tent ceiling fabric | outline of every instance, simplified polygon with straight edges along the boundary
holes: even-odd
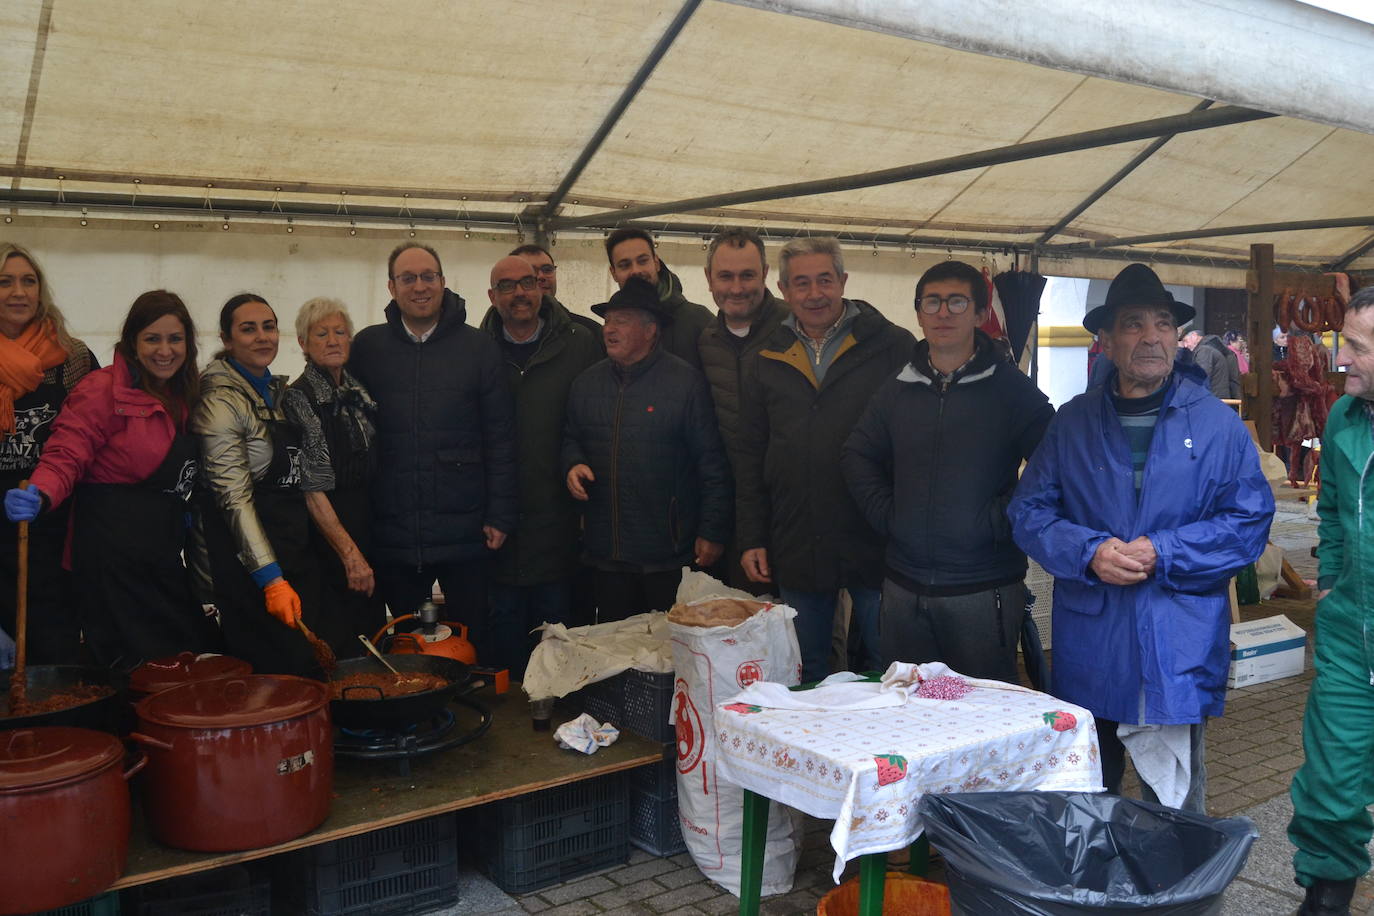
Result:
[[[1320,267],[1374,237],[1374,225],[1169,241],[1106,253],[1067,246],[1142,235],[1374,213],[1374,27],[1287,0],[1141,0],[1133,5],[1054,0],[1012,5],[986,0],[703,0],[556,211],[563,222],[618,209],[884,169],[1189,113],[1203,97],[1285,116],[1178,134],[1043,245],[1044,255],[1091,277],[1113,274],[1124,257],[1168,253],[1160,273],[1233,285],[1251,242],[1273,242],[1280,263]],[[418,212],[460,223],[467,208],[528,226],[680,10],[681,0],[416,0],[403,6],[354,1],[10,0],[0,6],[0,174],[10,177],[0,201],[11,214],[52,214],[57,196],[107,202],[112,209],[257,207],[270,219],[284,200],[323,219],[342,199],[372,216]],[[644,225],[704,233],[723,223],[743,223],[772,232],[844,232],[858,242],[1036,247],[1037,239],[1152,143],[1149,138],[915,180],[645,219]]]

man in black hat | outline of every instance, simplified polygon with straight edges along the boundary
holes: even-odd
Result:
[[[599,623],[652,610],[667,610],[674,603],[683,565],[709,566],[719,558],[732,527],[733,488],[706,381],[700,372],[660,346],[663,326],[672,320],[653,285],[640,277],[630,277],[609,301],[592,309],[605,320],[604,341],[608,357],[577,376],[569,395],[563,441],[563,461],[569,493],[585,505],[584,560],[594,571]]]
[[[681,281],[659,257],[653,237],[645,230],[632,227],[623,227],[612,232],[604,242],[611,276],[622,289],[633,276],[644,280],[655,290],[660,312],[667,320],[660,329],[660,347],[698,368],[702,367],[697,343],[702,333],[711,324],[712,316],[706,308],[685,298]],[[606,305],[593,306],[593,311],[600,315]]]
[[[1132,263],[1114,279],[1105,302],[1086,315],[1084,328],[1098,334],[1113,369],[1103,383],[1062,406],[1029,463],[1008,509],[1016,542],[1055,578],[1053,610],[1053,693],[1092,712],[1096,719],[1107,791],[1119,793],[1128,749],[1141,776],[1146,798],[1197,812],[1204,809],[1206,781],[1203,738],[1206,719],[1223,713],[1229,658],[1228,579],[1261,554],[1266,542],[1275,504],[1248,433],[1235,412],[1212,396],[1201,371],[1176,359],[1177,326],[1193,317],[1194,309],[1173,299],[1149,267]]]

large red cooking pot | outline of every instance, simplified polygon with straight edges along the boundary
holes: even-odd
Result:
[[[104,891],[125,869],[130,827],[130,800],[126,780],[143,767],[143,759],[126,772],[123,768],[124,750],[118,739],[106,733],[67,727],[41,727],[0,732],[0,914],[32,913],[69,906]]]
[[[129,736],[148,751],[148,774],[143,787],[147,817],[153,837],[169,846],[196,851],[232,851],[258,848],[290,840],[317,827],[328,814],[332,790],[333,756],[328,687],[316,681],[283,675],[253,675],[245,677],[187,683],[148,697],[137,704],[138,731]]]
[[[128,691],[130,698],[135,704],[144,698],[188,682],[211,680],[226,677],[242,677],[252,673],[251,663],[230,656],[208,653],[199,655],[184,650],[179,654],[146,662],[131,672],[128,681]]]

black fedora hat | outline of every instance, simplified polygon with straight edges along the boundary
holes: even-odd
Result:
[[[1173,314],[1176,326],[1181,326],[1192,320],[1197,312],[1193,307],[1177,300],[1169,293],[1153,270],[1143,263],[1133,263],[1124,268],[1113,280],[1108,290],[1104,303],[1090,310],[1084,317],[1082,324],[1090,333],[1097,334],[1104,325],[1108,324],[1115,309],[1122,306],[1156,306],[1169,308]]]
[[[656,287],[640,277],[632,276],[626,282],[607,302],[592,306],[592,312],[604,319],[609,311],[631,308],[640,309],[650,314],[661,327],[672,323],[672,316],[660,301]]]

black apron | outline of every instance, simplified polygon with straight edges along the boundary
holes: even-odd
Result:
[[[317,635],[328,643],[339,658],[355,657],[367,653],[357,637],[360,633],[371,638],[386,623],[385,606],[379,589],[375,589],[372,596],[350,589],[343,564],[333,546],[319,530],[312,524],[310,537],[321,575],[321,596],[324,609],[318,628],[311,626]],[[324,494],[329,500],[341,525],[367,560],[370,552],[370,493],[366,485],[335,490]]]
[[[189,575],[182,558],[187,539],[187,503],[196,474],[196,439],[185,432],[175,435],[163,461],[145,481],[133,484],[80,484],[73,496],[72,568],[76,578],[74,587],[86,644],[98,664],[129,670],[145,661],[185,651],[201,652],[218,648],[218,633],[193,596]]]
[[[69,515],[67,504],[43,513],[29,525],[29,544],[27,620],[28,664],[72,664],[86,661],[81,651],[78,616],[71,597],[70,575],[62,566]],[[15,488],[35,470],[55,419],[68,392],[61,382],[62,368],[47,372],[42,383],[34,390],[15,401],[16,431],[0,439],[0,490]],[[17,572],[17,526],[0,516],[0,628],[15,636]]]
[[[238,559],[238,545],[212,494],[204,493],[202,509],[203,528],[226,653],[252,663],[255,672],[319,677],[321,672],[302,633],[288,628],[267,612],[263,591]],[[313,630],[319,620],[320,609],[318,568],[309,543],[310,520],[301,487],[299,434],[285,421],[260,414],[272,446],[272,458],[264,475],[254,483],[253,505],[285,579],[300,596],[303,621]]]

